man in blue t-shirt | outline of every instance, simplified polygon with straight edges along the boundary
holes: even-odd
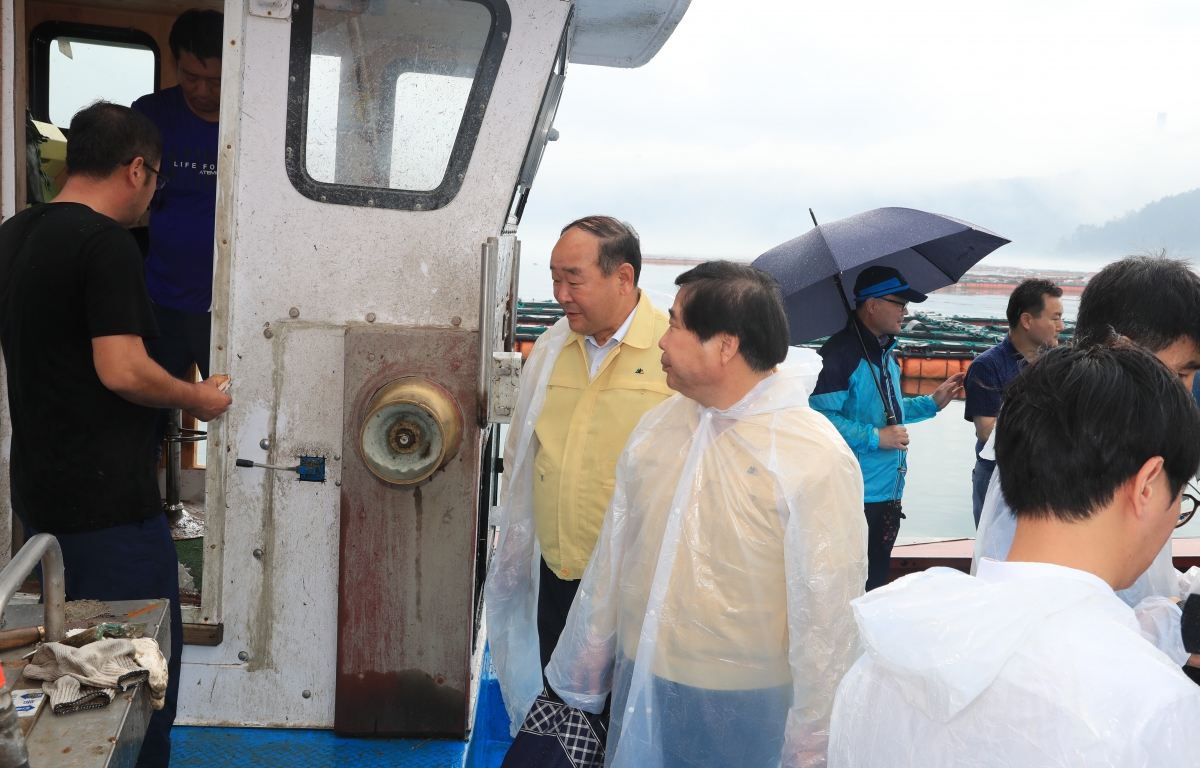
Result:
[[[169,35],[169,45],[176,62],[180,84],[140,98],[131,107],[147,116],[159,129],[163,138],[162,172],[169,182],[155,194],[150,206],[149,253],[145,261],[146,285],[161,336],[146,343],[149,355],[172,375],[182,379],[195,362],[203,380],[209,377],[209,357],[213,267],[223,16],[218,11],[191,9],[178,16]],[[157,437],[160,444],[165,425],[164,418]]]
[[[1058,345],[1058,336],[1063,330],[1063,316],[1062,290],[1051,281],[1040,279],[1026,279],[1020,283],[1010,296],[1006,313],[1009,324],[1009,333],[1000,344],[985,352],[970,364],[964,385],[966,395],[964,417],[974,423],[977,437],[976,462],[973,472],[973,514],[977,528],[995,462],[978,456],[993,430],[1005,390],[1027,362],[1033,360],[1041,350]]]

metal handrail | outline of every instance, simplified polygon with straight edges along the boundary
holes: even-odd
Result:
[[[63,557],[59,543],[52,534],[40,533],[28,540],[0,573],[0,616],[4,612],[10,599],[22,585],[25,578],[40,560],[42,566],[45,642],[60,642],[65,636],[65,589]]]
[[[499,239],[491,236],[482,246],[481,255],[480,298],[479,315],[479,366],[477,384],[477,417],[480,427],[486,426],[488,417],[488,403],[490,396],[492,356],[494,345],[493,333],[495,320],[495,282],[498,269]]]

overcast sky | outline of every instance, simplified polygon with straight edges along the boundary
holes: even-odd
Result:
[[[641,69],[623,70],[571,64],[556,124],[562,139],[549,146],[520,229],[525,263],[543,269],[560,226],[580,214],[609,213],[628,220],[641,232],[645,254],[751,257],[808,229],[810,205],[823,222],[884,205],[915,207],[966,219],[1014,240],[987,261],[1021,266],[1092,267],[1104,259],[1056,254],[1055,246],[1082,224],[1101,224],[1150,202],[1200,186],[1200,4],[1189,2],[1082,0],[922,0],[906,3],[877,0],[692,0],[690,10],[658,56]]]

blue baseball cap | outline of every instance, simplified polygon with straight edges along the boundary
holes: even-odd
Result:
[[[926,301],[927,296],[912,289],[901,273],[892,267],[882,266],[871,266],[859,274],[855,282],[854,291],[855,301],[861,303],[867,299],[895,295],[908,302],[919,303]]]

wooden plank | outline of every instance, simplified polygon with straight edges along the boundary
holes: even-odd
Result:
[[[183,641],[185,645],[208,646],[219,646],[223,641],[223,624],[203,624],[183,623]]]

